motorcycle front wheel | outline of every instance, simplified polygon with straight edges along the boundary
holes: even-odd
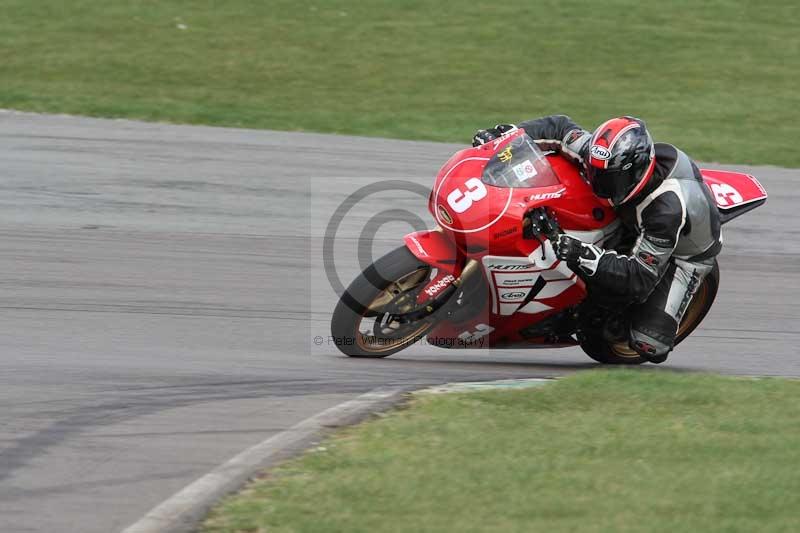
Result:
[[[712,306],[718,291],[720,276],[718,264],[715,262],[713,270],[706,277],[701,284],[688,307],[679,326],[675,343],[676,346],[691,334],[704,318]],[[615,343],[608,342],[600,335],[587,338],[581,343],[581,347],[586,354],[596,361],[606,364],[629,365],[637,365],[648,361],[629,346],[627,341]]]
[[[432,268],[419,260],[405,247],[400,247],[380,258],[361,273],[349,286],[341,297],[334,311],[331,322],[331,335],[338,349],[349,357],[372,358],[383,358],[398,352],[423,338],[436,322],[429,318],[411,322],[403,321],[402,316],[417,310],[417,296],[431,278]]]

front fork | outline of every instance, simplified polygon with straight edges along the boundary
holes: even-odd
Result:
[[[421,261],[429,265],[437,270],[436,275],[425,284],[418,293],[417,302],[419,309],[400,318],[404,321],[411,321],[423,319],[433,314],[452,298],[463,284],[479,273],[479,261],[464,256],[457,248],[453,242],[444,235],[441,229],[437,229],[411,233],[404,237],[405,244],[411,253]]]

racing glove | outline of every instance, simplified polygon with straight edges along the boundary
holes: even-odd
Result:
[[[487,143],[496,139],[512,129],[516,128],[516,126],[512,124],[499,124],[491,128],[478,130],[472,138],[472,146],[477,147]]]
[[[586,275],[591,276],[595,274],[597,270],[599,262],[605,251],[592,244],[588,244],[566,234],[561,234],[558,239],[556,254],[559,259],[566,262],[571,267],[579,267]]]

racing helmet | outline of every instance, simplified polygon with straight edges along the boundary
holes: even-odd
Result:
[[[616,206],[623,204],[641,192],[652,177],[655,166],[654,145],[643,121],[634,117],[624,116],[609,120],[596,129],[592,136],[584,157],[584,166],[587,179],[596,195],[607,200],[611,205]]]

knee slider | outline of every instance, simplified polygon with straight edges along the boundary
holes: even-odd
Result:
[[[660,363],[665,361],[672,348],[652,339],[643,339],[638,336],[634,337],[632,336],[628,345],[641,356],[650,362],[656,363]]]
[[[648,361],[655,363],[659,363],[664,361],[674,345],[678,324],[673,317],[661,310],[642,310],[645,311],[635,317],[630,329],[629,346]]]
[[[629,341],[629,346],[640,355],[649,361],[655,363],[660,363],[665,361],[674,344],[675,334],[670,336],[666,335],[655,334],[651,331],[642,331],[639,329],[631,329]]]

